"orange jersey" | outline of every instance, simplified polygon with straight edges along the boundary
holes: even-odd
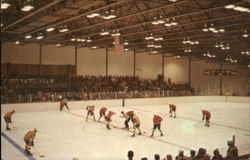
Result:
[[[176,105],[172,104],[169,104],[169,106],[170,110],[175,111],[176,109]]]
[[[87,111],[92,112],[93,112],[95,108],[93,107],[95,106],[87,106],[86,109]]]
[[[133,116],[132,122],[135,124],[140,124],[140,121],[138,116]]]
[[[163,119],[159,116],[158,115],[154,115],[153,122],[155,124],[160,124]]]
[[[211,115],[211,113],[210,112],[206,110],[202,110],[202,112],[203,116],[210,117]]]
[[[128,111],[126,114],[130,117],[132,117],[134,115],[134,111]]]
[[[28,140],[32,139],[33,141],[34,137],[35,139],[36,133],[33,129],[32,131],[27,132],[24,137],[24,139],[28,139],[26,140],[30,139]]]
[[[9,118],[7,119],[11,118],[12,114],[11,112],[7,112],[4,116],[4,118]]]
[[[106,107],[102,107],[99,112],[101,113],[105,113],[107,110],[107,108]]]
[[[106,117],[111,118],[115,113],[116,112],[109,111],[109,112]]]

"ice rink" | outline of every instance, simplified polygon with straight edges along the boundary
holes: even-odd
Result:
[[[203,102],[196,102],[194,103],[175,103],[177,106],[177,118],[171,118],[167,115],[169,110],[168,104],[162,105],[137,105],[123,107],[121,106],[105,106],[110,110],[117,112],[112,118],[115,127],[107,131],[105,124],[96,122],[92,120],[85,122],[86,111],[84,106],[80,109],[71,109],[69,114],[65,107],[63,112],[57,111],[21,112],[16,112],[13,116],[13,130],[6,132],[2,112],[1,131],[2,160],[24,160],[28,159],[20,150],[24,149],[24,144],[23,137],[26,132],[36,127],[38,131],[35,140],[35,146],[39,152],[34,151],[34,159],[55,160],[71,160],[74,156],[81,160],[126,160],[128,150],[133,150],[135,154],[134,159],[139,159],[143,157],[147,157],[152,160],[155,153],[161,154],[161,159],[168,154],[172,154],[174,158],[180,150],[184,150],[185,155],[189,156],[189,152],[192,148],[197,151],[200,147],[206,148],[208,153],[212,156],[213,150],[218,148],[222,155],[225,156],[227,149],[227,141],[231,140],[234,134],[236,138],[236,145],[239,150],[239,155],[249,153],[250,149],[249,112],[249,103]],[[133,110],[139,116],[141,123],[141,129],[144,133],[140,136],[131,137],[132,133],[121,129],[124,125],[124,119],[120,117],[120,112]],[[164,135],[162,138],[156,129],[154,138],[150,138],[152,130],[153,122],[152,124],[153,113],[156,113],[163,117],[162,128]],[[202,116],[201,109],[208,109],[211,113],[211,127],[204,127],[204,122],[201,122]],[[96,119],[98,119],[100,106],[96,106],[95,113]],[[84,102],[75,104],[76,105],[85,106]],[[10,138],[9,142],[3,135],[5,135]],[[39,157],[39,153],[45,155],[45,157]],[[70,103],[69,105],[70,109],[74,103]],[[53,104],[59,106],[59,102]],[[37,103],[33,105],[45,105]],[[18,145],[22,148],[18,150]],[[130,127],[133,127],[130,121]],[[101,119],[102,123],[105,120]],[[13,143],[16,143],[15,147]]]

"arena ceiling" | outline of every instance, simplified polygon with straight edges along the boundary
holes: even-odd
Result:
[[[249,65],[250,42],[249,37],[250,30],[249,3],[247,0],[2,0],[1,5],[1,35],[2,43],[10,42],[23,44],[32,43],[39,43],[43,45],[51,44],[61,46],[77,45],[77,47],[102,48],[110,48],[114,47],[114,38],[112,35],[120,35],[122,37],[126,50],[131,50],[136,53],[163,54],[163,56],[174,56],[181,58],[203,59],[209,62]],[[6,2],[10,5],[6,7]]]

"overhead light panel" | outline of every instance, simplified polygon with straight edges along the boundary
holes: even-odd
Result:
[[[11,5],[9,3],[2,1],[1,2],[1,9],[6,9]]]
[[[26,2],[28,2],[21,10],[26,12],[31,10],[35,7],[33,6],[30,4],[29,5],[29,0]]]
[[[16,41],[15,43],[16,45],[20,44],[20,41]]]
[[[231,9],[235,7],[235,5],[229,4],[231,5],[226,5],[225,8],[227,9]]]
[[[44,38],[44,36],[42,35],[40,35],[35,38],[39,40]]]
[[[32,35],[26,35],[25,38],[28,39],[32,38]]]
[[[60,32],[63,33],[61,32],[66,32],[70,30],[67,28],[63,28],[58,31]]]
[[[49,32],[54,31],[56,29],[53,27],[49,27],[51,28],[47,28],[46,31]]]

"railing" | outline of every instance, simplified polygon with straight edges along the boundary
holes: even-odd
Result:
[[[92,100],[111,99],[132,98],[140,98],[159,97],[180,96],[190,96],[193,94],[188,90],[162,90],[160,91],[130,91],[124,92],[126,91],[112,92],[92,92],[88,93],[86,92],[47,92],[27,93],[13,93],[6,95],[2,94],[1,97],[1,103],[19,103],[34,102],[55,101],[59,101],[59,99],[63,96],[67,97],[67,99],[72,100]]]

